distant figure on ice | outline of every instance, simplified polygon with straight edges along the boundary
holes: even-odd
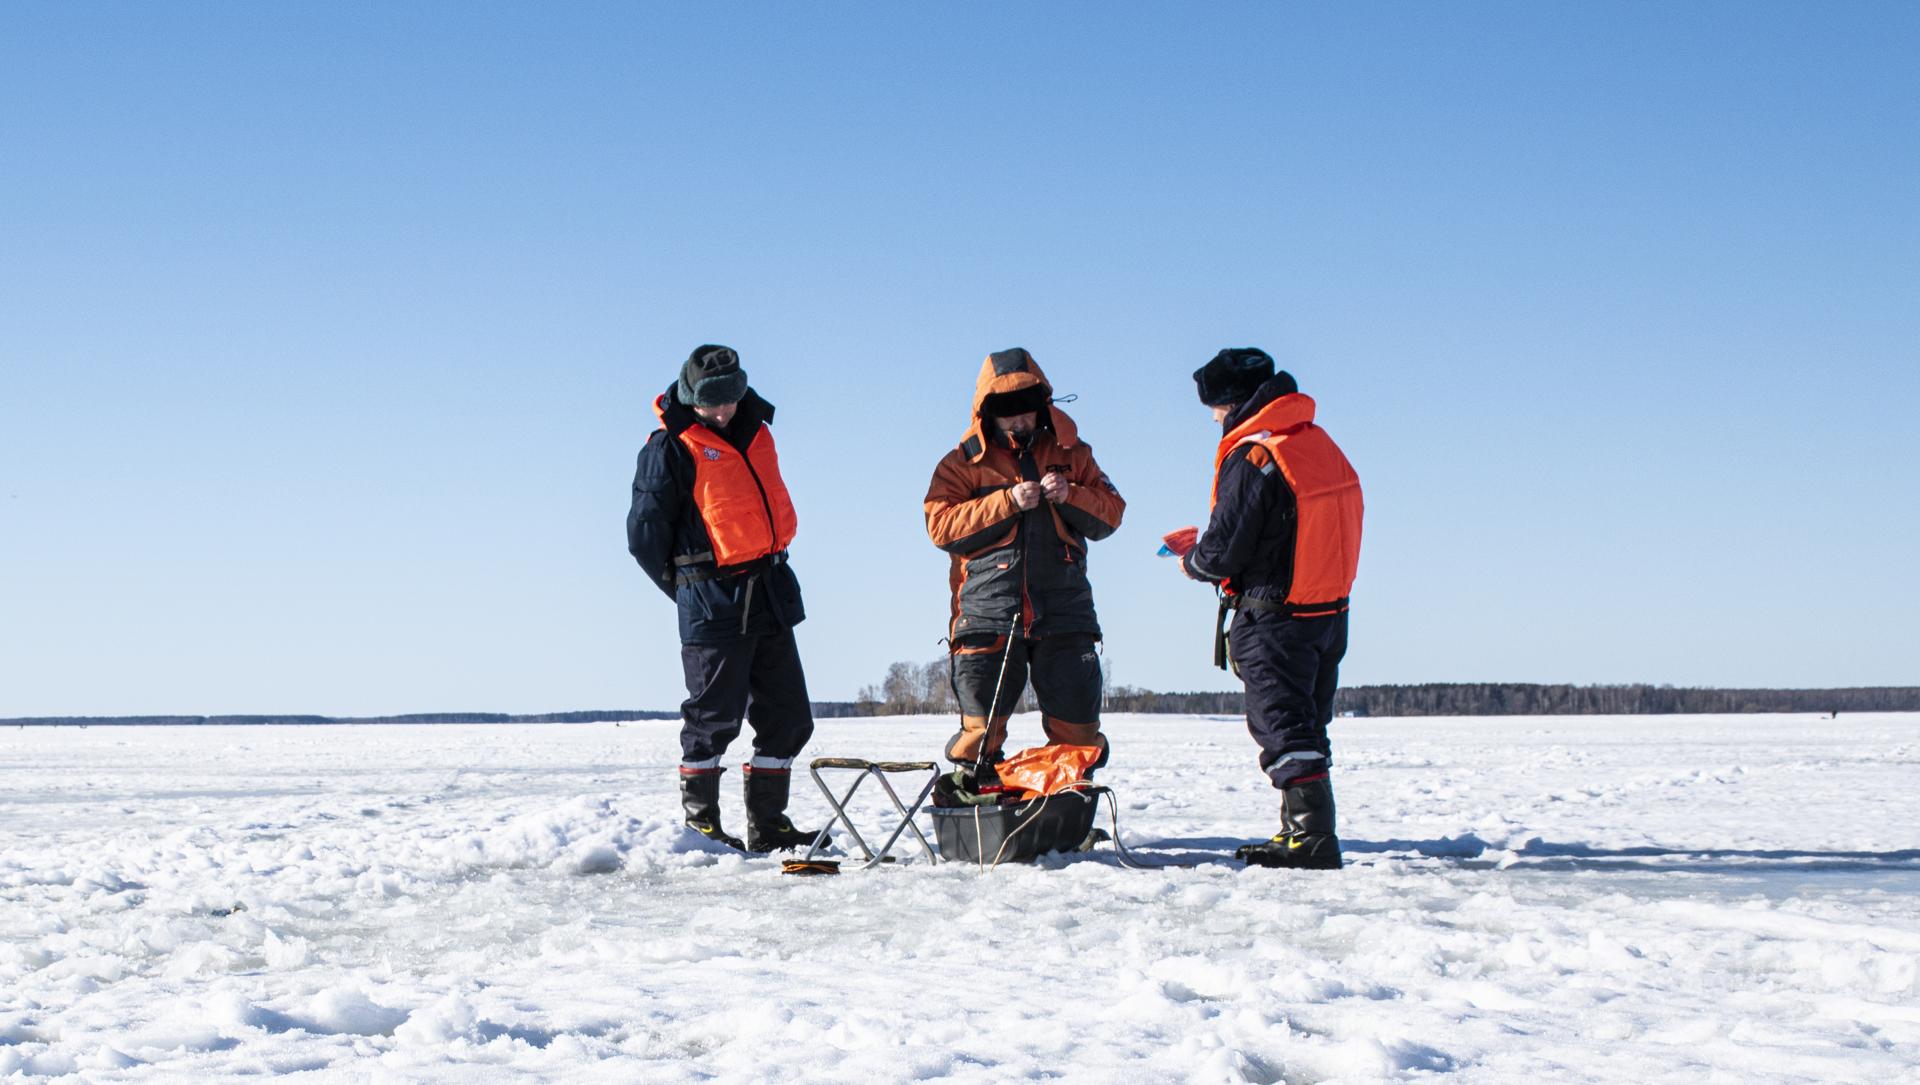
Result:
[[[923,506],[932,543],[951,554],[950,664],[954,688],[962,708],[961,728],[943,752],[967,773],[982,756],[988,765],[1001,759],[1009,718],[1031,675],[1048,743],[1101,747],[1097,768],[1107,760],[1107,739],[1100,733],[1101,671],[1095,644],[1101,635],[1087,573],[1087,542],[1109,537],[1119,526],[1126,504],[1080,438],[1073,420],[1052,404],[1052,388],[1027,350],[1014,348],[989,355],[978,374],[968,431],[936,467]]]
[[[800,588],[786,557],[798,520],[781,477],[771,429],[774,408],[749,387],[735,350],[706,344],[693,350],[675,383],[654,402],[661,424],[639,453],[627,526],[629,550],[655,585],[677,604],[682,663],[689,696],[683,703],[681,793],[687,826],[735,849],[744,845],[722,829],[719,795],[722,756],[746,720],[753,728],[753,758],[743,767],[748,851],[761,852],[807,845],[815,834],[797,830],[787,816],[791,764],[814,731],[809,697],[792,627],[804,619]]]
[[[1235,857],[1260,866],[1335,869],[1342,866],[1330,779],[1331,751],[1327,731],[1348,636],[1348,597],[1358,564],[1363,504],[1358,477],[1337,445],[1314,421],[1315,405],[1263,350],[1225,349],[1194,373],[1200,399],[1224,428],[1215,459],[1212,510],[1207,528],[1180,560],[1188,576],[1217,585],[1223,594],[1215,642],[1215,665],[1232,667],[1245,684],[1248,727],[1261,749],[1259,764],[1281,794],[1282,830],[1268,841],[1238,848]],[[1230,635],[1224,630],[1229,609],[1236,611]]]

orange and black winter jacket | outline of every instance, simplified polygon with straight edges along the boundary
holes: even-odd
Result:
[[[703,425],[671,388],[654,403],[661,424],[639,453],[627,526],[629,550],[656,586],[676,602],[683,643],[716,643],[781,632],[805,618],[798,583],[785,558],[798,522],[781,474],[770,428],[774,407],[749,389],[728,426],[720,432]]]
[[[1229,594],[1250,597],[1302,618],[1345,610],[1356,573],[1362,531],[1363,499],[1357,475],[1337,445],[1314,421],[1315,403],[1277,376],[1228,420],[1216,457],[1212,513],[1207,528],[1183,562],[1191,575],[1221,584]]]
[[[1087,541],[1109,537],[1120,525],[1126,504],[1079,437],[1074,422],[1057,407],[1047,406],[1029,448],[1013,449],[979,413],[987,396],[1037,387],[1052,395],[1044,375],[1027,351],[1015,349],[988,356],[978,376],[969,427],[963,440],[938,463],[923,506],[932,542],[952,555],[950,636],[1003,635],[1018,618],[1018,631],[1029,638],[1068,633],[1100,634],[1087,573]],[[1071,482],[1068,499],[1058,505],[1043,499],[1035,509],[1020,511],[1009,490],[1022,481],[1039,481],[1048,473],[1060,473]]]

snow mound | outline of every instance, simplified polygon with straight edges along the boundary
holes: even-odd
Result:
[[[303,1020],[306,1031],[318,1034],[348,1034],[366,1036],[390,1035],[408,1019],[408,1012],[381,1005],[373,1001],[366,992],[354,987],[341,986],[327,989],[314,996],[307,1005]]]

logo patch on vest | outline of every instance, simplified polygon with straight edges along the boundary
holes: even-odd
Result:
[[[711,448],[704,448],[703,452],[707,459],[711,461],[719,461],[723,456],[719,450]]]

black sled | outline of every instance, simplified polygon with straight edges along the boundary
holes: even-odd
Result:
[[[1099,796],[1090,789],[1075,789],[1017,802],[992,805],[929,807],[942,860],[991,866],[1003,862],[1030,862],[1045,853],[1079,851],[1091,836]]]

